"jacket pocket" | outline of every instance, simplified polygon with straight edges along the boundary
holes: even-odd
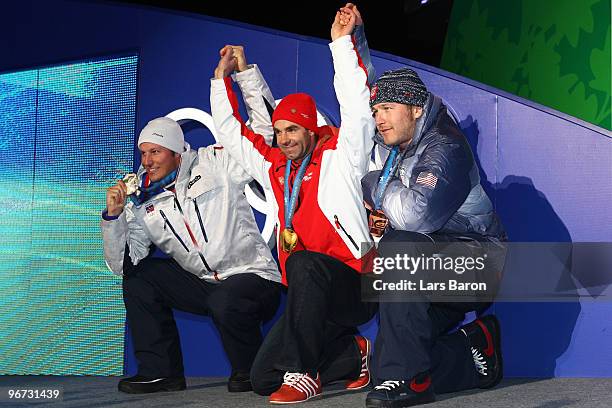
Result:
[[[204,225],[199,208],[197,203],[197,199],[193,197],[193,202],[197,216],[201,231],[203,235],[203,237],[206,243],[208,243],[208,239]]]
[[[187,252],[190,252],[188,248],[184,242],[178,234],[173,226],[168,219],[163,210],[159,210],[160,214],[164,220],[164,229],[165,231],[167,226],[168,227],[183,247]]]

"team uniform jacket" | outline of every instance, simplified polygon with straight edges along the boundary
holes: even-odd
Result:
[[[499,240],[505,240],[505,233],[502,225],[494,211],[491,201],[481,186],[479,172],[470,147],[464,135],[447,112],[439,97],[431,93],[423,110],[423,114],[416,122],[415,134],[406,151],[398,170],[399,175],[390,181],[382,201],[382,209],[394,229],[426,233],[437,232],[455,234],[473,233]],[[373,171],[363,179],[363,194],[367,202],[373,206],[374,194],[381,171]],[[381,136],[377,134],[374,154],[375,168],[382,169],[390,150],[384,143]]]
[[[254,273],[268,280],[280,282],[280,275],[268,247],[261,236],[251,209],[243,193],[244,187],[251,179],[221,146],[210,146],[193,151],[188,146],[187,151],[181,154],[181,162],[178,172],[174,192],[166,190],[138,206],[129,201],[118,219],[101,221],[104,246],[104,257],[109,268],[116,274],[122,274],[126,242],[131,260],[135,265],[148,255],[152,244],[177,261],[182,268],[207,281],[218,282],[232,275],[240,273]],[[138,173],[141,183],[146,171],[141,167]]]
[[[330,44],[335,71],[334,85],[341,112],[341,127],[337,129],[327,126],[318,129],[318,142],[304,176],[293,220],[293,226],[300,239],[296,250],[305,249],[330,255],[360,272],[363,257],[371,254],[372,245],[363,205],[360,181],[368,169],[368,153],[373,145],[371,137],[375,129],[368,103],[369,91],[367,84],[368,72],[362,58],[355,49],[350,36],[344,36]],[[284,211],[284,177],[287,160],[280,149],[270,147],[262,136],[248,129],[240,117],[237,100],[230,78],[211,80],[211,102],[212,114],[220,142],[241,164],[246,171],[265,188],[272,191],[276,199],[272,204],[278,216],[277,241],[279,232],[285,228]],[[279,249],[279,259],[285,284],[284,269],[288,255]],[[290,177],[291,186],[298,167],[294,164]]]

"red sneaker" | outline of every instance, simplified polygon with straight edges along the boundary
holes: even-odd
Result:
[[[369,369],[369,363],[371,347],[371,342],[366,338],[359,335],[355,337],[361,356],[361,371],[359,377],[356,379],[347,381],[346,386],[346,390],[358,390],[363,388],[369,385],[371,379]]]
[[[313,379],[309,374],[285,372],[283,383],[279,389],[270,395],[269,402],[273,404],[289,404],[303,402],[308,400],[321,394],[322,390],[319,374]]]

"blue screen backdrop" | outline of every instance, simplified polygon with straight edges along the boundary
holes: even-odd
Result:
[[[105,189],[133,167],[138,56],[100,59],[0,75],[0,238],[0,325],[2,332],[0,339],[0,374],[109,375],[123,373],[124,324],[125,314],[121,298],[121,281],[112,275],[104,263],[99,225],[101,209],[105,206]]]

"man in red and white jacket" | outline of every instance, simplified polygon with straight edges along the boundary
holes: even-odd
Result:
[[[369,383],[368,361],[370,346],[368,339],[356,335],[356,326],[369,321],[376,311],[376,304],[361,302],[359,271],[374,252],[367,224],[360,181],[367,172],[374,125],[368,103],[369,89],[367,85],[369,55],[359,55],[350,35],[357,26],[356,34],[363,33],[360,16],[355,6],[348,4],[336,14],[331,30],[332,41],[330,45],[335,70],[334,85],[341,110],[341,125],[339,129],[328,126],[317,127],[315,101],[307,94],[293,94],[286,96],[274,110],[272,121],[279,148],[269,147],[262,136],[248,129],[240,116],[230,76],[238,66],[232,45],[224,47],[211,86],[211,109],[219,140],[248,173],[275,196],[274,209],[278,212],[277,238],[280,264],[284,282],[288,287],[286,311],[264,341],[251,372],[252,387],[257,393],[270,396],[270,402],[279,404],[300,402],[321,394],[321,384],[342,379],[347,380],[347,389],[361,389]]]

